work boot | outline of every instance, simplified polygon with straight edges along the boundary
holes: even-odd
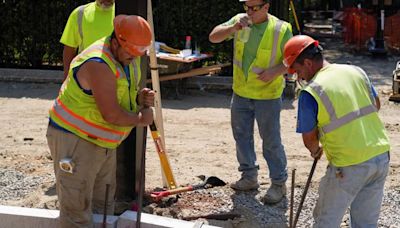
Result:
[[[282,198],[286,195],[286,185],[285,183],[281,184],[275,184],[273,183],[267,191],[266,195],[263,197],[262,201],[266,204],[274,204],[280,202]]]
[[[230,187],[236,190],[245,191],[254,190],[258,189],[259,185],[257,179],[254,180],[247,178],[242,177],[241,179],[233,183],[231,183]]]

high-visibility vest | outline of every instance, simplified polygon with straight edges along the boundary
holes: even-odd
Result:
[[[117,97],[119,105],[125,110],[131,112],[137,112],[136,98],[141,74],[140,67],[140,58],[138,57],[129,65],[130,77],[130,84],[122,66],[113,56],[110,49],[110,37],[106,37],[94,43],[73,59],[67,79],[64,82],[58,96],[49,112],[51,120],[60,126],[82,138],[104,148],[116,148],[127,136],[130,132],[133,126],[117,126],[107,122],[103,118],[92,95],[85,94],[77,83],[73,76],[73,69],[81,65],[87,60],[94,57],[98,57],[105,61],[116,77]],[[103,75],[98,75],[99,81]]]
[[[351,65],[331,64],[321,69],[305,87],[304,90],[308,92],[316,99],[318,106],[317,125],[319,132],[319,139],[323,147],[324,152],[331,163],[338,167],[343,167],[361,163],[387,151],[390,149],[389,141],[382,123],[378,115],[376,107],[374,106],[375,100],[371,93],[371,84],[365,72],[360,68]]]
[[[280,75],[270,82],[264,82],[258,79],[257,78],[261,72],[271,67],[281,64],[282,53],[280,48],[284,34],[288,29],[292,30],[290,24],[279,19],[274,16],[269,14],[268,17],[268,23],[264,34],[260,42],[255,59],[254,59],[249,68],[247,76],[244,75],[242,66],[245,42],[244,44],[239,38],[242,31],[238,31],[234,39],[233,79],[233,91],[240,96],[253,99],[275,99],[281,97],[284,87],[284,79],[283,75]]]

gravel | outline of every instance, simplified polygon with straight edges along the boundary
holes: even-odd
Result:
[[[6,204],[6,201],[12,200],[15,201],[22,199],[40,187],[44,180],[49,178],[46,176],[29,176],[21,172],[11,169],[0,169],[0,204]]]
[[[144,208],[145,212],[163,216],[189,220],[194,220],[212,215],[223,215],[223,222],[212,219],[208,219],[210,224],[225,227],[287,227],[289,216],[289,200],[290,194],[289,192],[287,198],[274,205],[264,205],[261,199],[265,195],[267,187],[262,187],[260,191],[242,192],[236,192],[227,186],[183,193],[177,196],[164,199],[160,202],[152,203]],[[34,176],[28,175],[13,169],[0,169],[0,204],[7,204],[6,201],[17,201],[25,198],[38,189],[43,183],[51,178],[51,174],[46,174],[39,176]],[[391,228],[400,227],[400,186],[385,190],[378,227],[381,228]],[[314,207],[318,196],[316,186],[309,189],[296,227],[311,227],[313,222],[312,213]],[[295,214],[303,191],[303,187],[296,186],[295,191],[294,214]],[[343,219],[341,227],[349,227],[350,221],[348,211]]]
[[[227,186],[224,187],[217,187],[206,190],[201,190],[180,194],[179,197],[152,204],[147,207],[148,212],[169,217],[193,220],[213,214],[235,214],[240,216],[225,222],[221,225],[221,222],[216,223],[211,220],[208,221],[212,226],[217,224],[224,227],[286,227],[289,221],[289,197],[274,205],[264,205],[261,201],[267,190],[247,192],[235,192]],[[385,190],[378,227],[393,228],[400,227],[400,187]],[[308,192],[296,227],[312,227],[313,222],[312,213],[318,196],[316,187],[308,190]],[[295,191],[294,214],[294,218],[300,201],[303,187],[296,187]],[[350,227],[349,211],[347,212],[340,227]],[[246,221],[251,221],[251,225],[246,225]]]

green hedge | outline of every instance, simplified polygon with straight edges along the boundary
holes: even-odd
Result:
[[[70,12],[77,6],[91,1],[75,0],[60,1],[48,0],[0,0],[0,67],[29,68],[62,68],[62,46],[59,41]],[[153,12],[156,40],[164,42],[168,45],[177,48],[183,48],[186,35],[192,36],[192,45],[197,44],[201,51],[213,53],[217,62],[231,61],[232,56],[232,42],[224,42],[220,44],[211,44],[208,40],[208,36],[213,27],[229,19],[237,13],[243,11],[241,4],[236,0],[153,0]],[[287,14],[287,1],[272,1],[271,13],[282,14],[285,18]],[[281,5],[273,5],[277,2]]]

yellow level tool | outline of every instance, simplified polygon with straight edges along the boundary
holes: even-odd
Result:
[[[163,147],[163,143],[162,143],[160,134],[156,126],[154,120],[153,123],[149,126],[151,131],[151,135],[155,143],[157,152],[159,156],[160,161],[163,173],[165,176],[167,184],[168,189],[174,189],[177,187],[172,171],[168,158],[165,151]]]

